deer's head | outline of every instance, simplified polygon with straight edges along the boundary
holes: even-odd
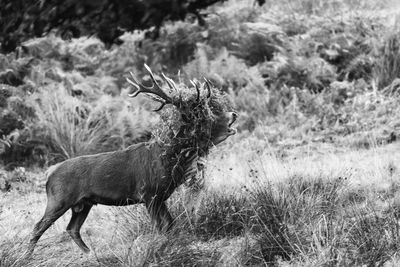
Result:
[[[128,82],[135,87],[136,91],[129,96],[134,97],[141,93],[146,93],[150,97],[161,105],[154,111],[161,111],[165,105],[171,105],[175,107],[174,111],[179,113],[179,122],[173,121],[173,115],[164,119],[171,128],[179,124],[179,129],[170,132],[173,136],[168,138],[175,138],[178,142],[187,144],[198,148],[207,152],[208,148],[218,144],[225,140],[237,131],[231,127],[237,118],[237,114],[231,111],[225,95],[211,85],[209,81],[205,79],[203,83],[196,80],[191,81],[191,86],[187,86],[183,84],[178,85],[171,79],[162,74],[162,78],[167,86],[163,89],[148,66],[145,65],[153,84],[150,87],[138,82],[131,72],[132,79],[127,79]]]

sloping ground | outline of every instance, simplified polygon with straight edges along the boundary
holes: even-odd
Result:
[[[351,183],[356,186],[370,186],[377,190],[380,187],[385,188],[385,184],[400,179],[400,173],[398,173],[400,166],[400,143],[396,142],[388,145],[380,146],[374,146],[369,149],[350,150],[342,147],[338,147],[332,144],[322,143],[299,146],[286,150],[285,156],[274,150],[264,147],[258,142],[252,142],[250,138],[234,145],[229,149],[220,152],[216,151],[213,155],[213,159],[209,162],[208,172],[209,184],[210,188],[215,188],[229,186],[236,188],[240,187],[244,185],[249,186],[254,180],[278,182],[294,175],[312,176],[321,175],[334,178],[340,176],[348,178]],[[391,178],[388,175],[389,169],[393,169]],[[257,178],[253,173],[257,172]]]
[[[193,236],[181,226],[189,227],[187,219],[187,210],[182,208],[184,196],[181,191],[175,194],[169,204],[174,215],[178,217],[178,225],[173,234],[166,236],[153,233],[149,226],[148,216],[141,205],[121,208],[115,208],[100,206],[94,208],[83,228],[83,238],[93,250],[90,254],[83,254],[64,231],[69,219],[69,213],[58,220],[54,226],[44,234],[30,263],[34,266],[139,266],[152,263],[159,266],[163,263],[174,261],[168,257],[186,257],[187,263],[201,262],[207,265],[205,259],[210,259],[225,266],[242,265],[252,252],[255,259],[260,246],[255,243],[253,235],[246,234],[233,237],[228,235],[221,239],[209,238],[205,240],[199,236]],[[327,183],[343,179],[346,186],[344,195],[348,198],[357,199],[354,204],[366,206],[369,202],[377,203],[375,212],[384,212],[389,207],[400,207],[400,142],[365,150],[329,153],[322,146],[319,153],[311,153],[305,156],[303,151],[296,157],[281,159],[277,158],[266,150],[259,153],[242,144],[241,150],[234,146],[221,152],[217,151],[210,156],[207,177],[207,183],[209,190],[203,197],[207,198],[216,194],[220,197],[229,196],[247,196],[262,186],[266,187],[271,183],[277,186],[290,180],[293,176],[302,177],[311,181],[316,177],[324,177]],[[33,186],[36,190],[24,193],[13,190],[8,193],[2,193],[0,200],[0,227],[1,231],[0,242],[2,266],[11,266],[24,250],[26,246],[27,238],[35,223],[42,215],[46,203],[43,182],[41,186]],[[168,251],[171,241],[177,244],[186,242],[188,251]],[[200,205],[200,215],[205,207]],[[21,265],[27,264],[22,261]]]

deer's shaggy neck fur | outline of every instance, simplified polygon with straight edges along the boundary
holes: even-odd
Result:
[[[209,105],[209,101],[204,100],[200,103],[192,104],[182,108],[180,112],[180,120],[177,124],[181,125],[178,131],[174,131],[171,126],[171,120],[166,120],[163,136],[159,143],[162,144],[163,152],[162,159],[164,167],[171,182],[171,188],[172,190],[184,183],[189,179],[195,179],[199,171],[199,167],[198,160],[202,157],[206,157],[213,144],[212,127],[214,123],[212,119],[214,115]]]

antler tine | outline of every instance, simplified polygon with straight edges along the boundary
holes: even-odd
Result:
[[[175,82],[164,74],[163,72],[162,75],[162,76],[168,85],[171,90],[177,90]]]
[[[145,64],[144,66],[149,73],[153,84],[151,87],[146,86],[141,83],[139,83],[135,77],[132,72],[130,73],[133,80],[133,81],[128,78],[127,77],[127,81],[137,89],[134,93],[130,94],[129,95],[129,96],[134,97],[141,93],[146,93],[150,95],[156,101],[161,103],[161,106],[154,111],[158,111],[160,110],[167,104],[173,104],[171,97],[170,97],[163,91],[161,87],[156,80],[150,68]],[[153,95],[157,96],[158,97],[154,97]],[[170,86],[169,81],[168,84]]]
[[[144,64],[144,66],[149,73],[149,74],[154,85],[156,85],[159,89],[160,87],[154,76],[154,75],[150,68],[147,64]]]
[[[153,83],[153,86],[149,88],[150,87],[145,88],[151,91],[147,93],[152,93],[160,97],[166,101],[168,103],[172,103],[172,99],[163,91],[161,87],[156,80],[153,73],[150,68],[147,64],[144,64],[144,66],[149,73],[150,76]]]
[[[141,92],[140,89],[139,83],[136,79],[133,73],[131,71],[130,73],[131,77],[133,80],[133,81],[128,78],[126,78],[127,82],[133,86],[138,90],[133,93],[129,94],[127,95],[131,97],[135,97]]]
[[[211,96],[211,87],[210,83],[208,79],[204,78],[206,87],[207,87],[208,95],[207,93],[207,98],[210,98]]]
[[[196,102],[199,102],[200,98],[200,89],[198,84],[197,81],[190,80],[190,81],[195,88],[197,92]]]
[[[161,102],[161,105],[156,109],[154,109],[152,110],[156,112],[161,110],[167,103],[165,102]]]
[[[200,100],[200,84],[198,80],[195,80],[195,87],[197,92],[197,96],[196,101],[199,102]]]

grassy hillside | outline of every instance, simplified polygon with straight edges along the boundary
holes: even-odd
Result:
[[[189,17],[185,22],[168,23],[162,28],[159,40],[149,40],[140,32],[124,35],[124,44],[106,49],[99,40],[88,38],[65,41],[54,35],[28,41],[18,53],[0,56],[0,154],[2,161],[0,178],[0,266],[264,266],[397,266],[399,262],[400,155],[398,142],[400,123],[400,6],[395,1],[311,0],[281,1],[269,0],[261,9],[251,1],[232,0],[209,8],[205,26],[200,26]],[[45,207],[44,170],[52,164],[76,156],[120,149],[149,138],[151,131],[157,127],[159,114],[151,111],[155,105],[145,97],[128,98],[129,88],[125,79],[131,71],[140,77],[145,74],[143,63],[148,64],[156,73],[163,72],[175,79],[207,78],[228,94],[238,114],[238,133],[213,150],[206,162],[206,189],[197,196],[189,195],[185,188],[178,188],[169,201],[169,206],[177,222],[171,233],[162,234],[152,229],[146,210],[140,205],[122,208],[99,206],[94,208],[83,228],[83,237],[92,249],[91,254],[83,254],[64,231],[70,216],[65,214],[42,238],[30,262],[21,258],[33,226],[41,217]]]

